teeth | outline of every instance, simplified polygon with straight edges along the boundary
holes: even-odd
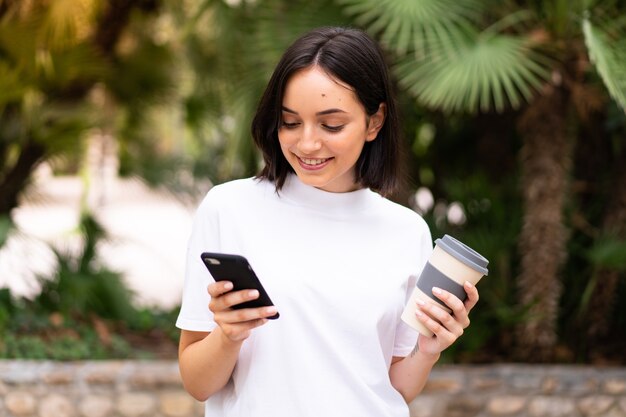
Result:
[[[310,165],[318,165],[323,163],[327,161],[330,158],[320,159],[314,159],[300,158],[305,164]]]

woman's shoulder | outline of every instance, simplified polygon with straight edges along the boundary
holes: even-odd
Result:
[[[236,179],[215,185],[209,190],[207,194],[212,194],[216,196],[223,197],[229,196],[236,197],[247,193],[266,189],[269,185],[273,185],[268,181],[263,179],[259,179],[255,177],[248,177],[250,178]]]
[[[382,199],[381,204],[384,208],[382,209],[385,217],[385,224],[388,231],[393,235],[394,239],[402,241],[408,247],[417,248],[418,251],[425,254],[432,250],[432,237],[429,225],[419,213],[412,209],[396,202],[386,199]]]
[[[389,221],[394,223],[397,227],[405,227],[410,228],[413,230],[417,229],[421,231],[430,229],[421,215],[412,209],[389,199],[381,197],[379,200],[378,209],[381,214],[385,216]]]
[[[258,179],[254,176],[249,178],[239,179],[229,181],[212,186],[206,194],[201,202],[200,207],[212,207],[216,208],[220,207],[236,205],[243,202],[250,205],[257,198],[267,193],[267,189],[273,189],[273,184],[266,180]]]

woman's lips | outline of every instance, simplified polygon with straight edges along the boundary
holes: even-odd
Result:
[[[329,161],[334,158],[304,158],[296,156],[300,165],[303,169],[310,170],[317,170],[321,169],[327,165]]]

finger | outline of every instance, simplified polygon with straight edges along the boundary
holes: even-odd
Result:
[[[467,305],[456,296],[450,292],[440,289],[442,288],[433,287],[433,294],[447,305],[453,313],[455,317],[460,324],[462,329],[466,329],[469,325],[470,322],[469,317],[469,310],[467,310]]]
[[[426,303],[420,300],[418,303],[418,309],[425,313],[437,322],[456,338],[463,334],[463,327],[456,317],[439,307],[431,303]]]
[[[419,307],[416,311],[416,316],[427,328],[433,332],[437,339],[441,340],[445,346],[448,346],[454,342],[455,336],[450,332],[446,328],[423,311]]]
[[[242,290],[225,293],[220,296],[214,297],[210,300],[209,308],[214,314],[220,311],[229,310],[234,306],[245,302],[253,300],[259,297],[259,294],[257,290]]]
[[[250,320],[252,321],[243,322],[235,324],[225,324],[220,326],[224,334],[230,339],[234,341],[242,340],[248,338],[250,334],[252,329],[262,326],[270,320],[263,319]]]
[[[468,327],[470,322],[469,320],[467,306],[457,297],[451,293],[447,291],[441,289],[437,287],[433,287],[433,294],[445,303],[453,312],[453,314],[463,329]]]
[[[228,310],[221,311],[215,315],[215,321],[224,324],[239,324],[262,319],[266,319],[276,314],[277,310],[273,305],[269,307],[238,309]]]
[[[464,288],[468,296],[467,300],[465,302],[465,306],[468,313],[477,303],[479,299],[479,295],[477,290],[475,286],[468,281],[466,281],[464,285]]]
[[[232,290],[233,286],[232,282],[228,281],[219,281],[208,285],[207,290],[211,297],[218,297]]]
[[[238,304],[257,299],[259,296],[258,290],[242,290],[238,291],[234,291],[224,295],[222,298],[224,305],[229,308]]]

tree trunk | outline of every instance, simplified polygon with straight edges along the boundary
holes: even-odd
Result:
[[[571,147],[566,120],[568,106],[565,91],[550,85],[521,116],[517,127],[524,140],[520,155],[521,171],[521,180],[524,208],[523,224],[519,240],[519,247],[521,258],[521,271],[518,280],[518,298],[520,303],[528,309],[528,316],[517,329],[517,353],[520,359],[536,362],[543,362],[551,360],[557,339],[558,306],[562,290],[559,273],[566,259],[566,246],[569,234],[563,223],[563,207],[568,185],[568,178],[571,165]]]
[[[31,140],[24,145],[21,150],[20,156],[15,164],[0,181],[0,218],[4,215],[9,216],[11,210],[17,206],[19,193],[25,188],[32,173],[40,162],[45,154],[45,148],[40,144]]]

